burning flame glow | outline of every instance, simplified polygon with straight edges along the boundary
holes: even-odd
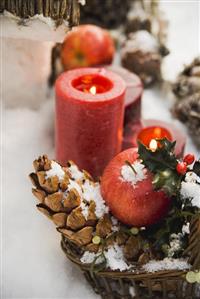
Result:
[[[152,152],[153,150],[153,152],[157,150],[158,146],[157,141],[154,139],[152,139],[149,144],[149,148],[150,148]]]
[[[96,87],[94,86],[92,86],[89,90],[90,93],[94,95],[96,94]]]

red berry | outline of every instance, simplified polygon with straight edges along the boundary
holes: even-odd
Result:
[[[184,162],[178,162],[177,166],[176,167],[177,172],[180,174],[184,175],[186,173],[187,169],[187,164]]]
[[[187,165],[191,165],[194,161],[195,160],[195,156],[192,154],[189,154],[185,155],[185,156],[183,160]]]

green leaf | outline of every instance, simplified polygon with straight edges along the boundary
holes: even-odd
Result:
[[[159,143],[161,145],[156,151],[152,151],[143,144],[140,142],[138,142],[138,152],[140,157],[143,161],[143,164],[152,172],[164,171],[165,170],[169,168],[170,169],[174,170],[176,169],[177,161],[176,157],[174,153],[175,142],[171,142],[165,138],[163,139],[156,139]]]
[[[170,196],[177,195],[177,192],[179,192],[181,185],[181,178],[177,173],[176,171],[173,171],[169,169],[163,171],[161,171],[155,174],[153,180],[153,184],[155,189],[162,189],[167,194]]]
[[[165,138],[163,139],[155,139],[159,142],[159,146],[156,151],[152,151],[140,142],[138,144],[138,152],[140,157],[143,161],[143,164],[154,174],[153,183],[155,189],[161,189],[165,192],[170,196],[177,195],[180,189],[181,185],[181,176],[176,172],[177,159],[174,153],[175,146],[176,142],[171,142]]]
[[[194,164],[193,168],[193,172],[195,172],[197,176],[199,176],[200,178],[200,159],[198,162],[197,160]]]

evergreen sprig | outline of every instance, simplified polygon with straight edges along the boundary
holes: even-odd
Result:
[[[177,173],[176,168],[178,161],[174,152],[176,142],[171,142],[165,138],[163,139],[156,139],[159,145],[156,151],[153,151],[140,142],[138,142],[138,151],[139,155],[143,162],[142,162],[145,166],[148,169],[154,174],[153,183],[155,189],[163,189],[167,194],[171,196],[176,195],[180,189],[182,177]]]

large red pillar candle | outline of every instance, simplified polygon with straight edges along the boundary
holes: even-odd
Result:
[[[62,73],[58,78],[55,85],[56,97],[56,158],[64,166],[69,159],[74,161],[79,167],[88,171],[95,176],[100,176],[108,162],[121,150],[123,129],[124,108],[125,82],[116,74],[102,68],[81,68]]]

